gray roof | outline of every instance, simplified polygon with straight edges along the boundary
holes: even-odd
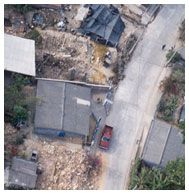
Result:
[[[38,80],[37,91],[37,97],[41,100],[40,105],[36,107],[35,122],[35,127],[38,128],[46,128],[57,129],[61,130],[62,128],[63,109],[64,101],[64,95],[65,83],[59,82],[46,81]]]
[[[30,161],[15,157],[14,159],[13,157],[13,162],[12,167],[9,173],[9,185],[13,184],[14,185],[25,186],[29,188],[35,188],[36,184],[37,176],[36,172],[37,170],[37,163]]]
[[[35,41],[7,34],[4,34],[4,68],[5,70],[23,74],[27,75],[34,76],[36,75],[35,70]]]
[[[185,47],[183,47],[177,51],[185,61]]]
[[[151,125],[145,145],[143,151],[142,158],[148,165],[152,167],[154,166],[165,167],[168,162],[169,161],[174,160],[177,158],[181,158],[185,156],[185,147],[183,143],[182,145],[182,135],[179,131],[179,130],[164,122],[158,121],[159,120],[154,120]]]
[[[182,107],[180,115],[179,122],[184,121],[185,117],[185,103]]]
[[[37,93],[37,97],[41,99],[41,104],[36,107],[35,122],[35,128],[50,129],[56,129],[87,136],[89,133],[89,124],[91,109],[90,111],[91,92],[91,88],[74,84],[64,82],[60,81],[44,80],[38,80]]]

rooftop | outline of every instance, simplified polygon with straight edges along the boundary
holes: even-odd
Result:
[[[91,109],[90,111],[91,97],[91,87],[80,86],[76,84],[67,83],[67,82],[47,80],[38,80],[37,93],[37,97],[41,99],[41,104],[36,107],[35,122],[35,128],[62,130],[69,132],[89,136],[89,125],[90,117]]]
[[[13,162],[12,167],[9,173],[9,184],[17,185],[22,186],[24,186],[30,188],[35,188],[36,184],[37,176],[36,172],[37,170],[37,163],[30,161],[15,157],[14,159],[13,157]]]
[[[35,41],[7,34],[4,34],[4,70],[23,74],[31,76],[35,76],[36,75],[35,70]]]
[[[142,158],[148,165],[152,167],[154,166],[158,166],[162,168],[165,167],[168,162],[172,160],[176,160],[176,158],[181,158],[185,156],[185,147],[183,143],[182,142],[182,135],[179,131],[179,130],[164,122],[156,120],[154,120],[151,125],[145,145],[143,151]]]

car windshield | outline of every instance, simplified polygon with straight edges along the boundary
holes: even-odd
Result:
[[[103,141],[108,142],[111,140],[106,137],[103,137]]]

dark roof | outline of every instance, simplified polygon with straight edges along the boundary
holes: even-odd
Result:
[[[91,97],[91,88],[74,84],[64,82],[60,81],[38,80],[37,93],[37,97],[41,99],[41,104],[36,107],[35,122],[35,128],[50,129],[61,130],[82,135],[89,135],[89,124],[91,109],[90,111]]]
[[[92,40],[96,40],[97,37],[101,38],[101,39],[100,43],[109,45],[110,46],[117,46],[118,43],[121,35],[125,27],[124,23],[121,19],[119,12],[118,14],[118,9],[114,8],[111,4],[111,9],[108,9],[105,5],[101,4],[92,4],[94,5],[89,5],[91,12],[87,17],[82,23],[78,31],[84,34],[86,34],[90,36]]]
[[[168,162],[172,160],[176,160],[176,158],[181,158],[185,156],[185,147],[183,143],[182,142],[182,135],[179,131],[179,130],[164,122],[163,122],[156,120],[152,122],[145,145],[143,151],[142,158],[146,163],[148,165],[151,167],[155,166],[159,166],[161,168],[165,167]]]
[[[14,159],[13,157],[13,162],[12,167],[9,173],[9,185],[15,185],[24,186],[30,188],[35,188],[36,184],[37,176],[36,172],[37,170],[37,163],[30,161],[15,157]]]

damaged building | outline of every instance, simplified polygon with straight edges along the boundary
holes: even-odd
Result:
[[[20,158],[16,157],[13,158],[13,163],[11,168],[9,171],[8,185],[9,187],[18,188],[23,188],[35,189],[36,185],[37,177],[37,163]]]
[[[124,30],[125,26],[120,16],[118,9],[116,8],[112,5],[111,4],[109,8],[105,5],[103,4],[93,4],[89,5],[85,5],[85,7],[89,7],[88,15],[87,16],[83,21],[78,31],[84,35],[90,36],[91,40],[93,40],[102,44],[107,45],[111,47],[117,47],[122,33]]]

